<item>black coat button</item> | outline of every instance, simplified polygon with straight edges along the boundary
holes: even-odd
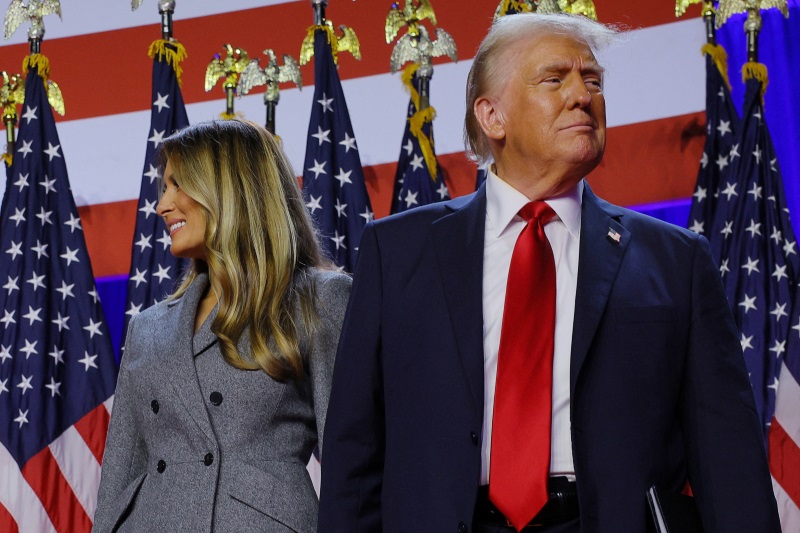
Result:
[[[221,393],[217,391],[215,391],[210,394],[210,401],[213,405],[218,406],[222,403],[223,399],[223,397]]]
[[[165,471],[166,467],[166,462],[163,460],[159,460],[157,464],[157,471],[158,473],[162,473]]]
[[[465,523],[463,522],[459,522],[458,527],[458,533],[467,533],[468,531],[468,529]]]
[[[153,413],[157,414],[159,411],[159,404],[157,400],[152,400],[151,404],[151,408],[153,412]]]
[[[473,444],[473,445],[478,446],[479,442],[479,440],[477,434],[474,432],[470,432],[470,437]]]
[[[210,466],[213,463],[214,457],[212,453],[207,453],[204,457],[203,461],[206,466]]]

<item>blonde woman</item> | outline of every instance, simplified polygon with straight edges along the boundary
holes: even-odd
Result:
[[[163,194],[156,210],[170,228],[172,254],[192,259],[191,269],[173,296],[131,319],[119,376],[103,464],[94,531],[171,532],[312,532],[316,530],[317,499],[305,466],[316,444],[321,448],[334,357],[351,283],[348,276],[325,270],[315,235],[291,166],[276,141],[264,128],[252,123],[234,120],[199,123],[175,134],[161,143]]]

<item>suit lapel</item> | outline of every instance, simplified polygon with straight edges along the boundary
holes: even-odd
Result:
[[[575,314],[573,325],[570,376],[570,390],[573,395],[580,371],[583,365],[601,319],[631,236],[629,231],[619,222],[623,214],[622,210],[596,197],[587,184],[585,184],[582,206],[581,232]]]
[[[481,186],[471,199],[461,199],[451,202],[449,206],[454,212],[434,222],[432,231],[446,303],[453,327],[463,370],[472,396],[474,410],[482,417],[484,383],[482,293],[484,230],[486,207],[485,186]]]
[[[207,284],[207,277],[204,273],[197,277],[179,300],[170,305],[170,311],[166,317],[167,327],[163,330],[169,332],[171,341],[167,343],[166,357],[170,381],[176,393],[186,410],[211,443],[216,440],[196,373],[193,345],[194,329],[194,321],[197,308]]]

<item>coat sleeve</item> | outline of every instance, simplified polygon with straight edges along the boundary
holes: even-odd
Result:
[[[374,227],[369,223],[362,236],[353,287],[344,323],[335,365],[331,395],[325,432],[325,449],[322,456],[322,477],[318,533],[381,532],[381,496],[385,441],[384,404],[382,388],[381,344],[382,296],[382,268],[378,241]]]
[[[126,348],[121,362],[102,465],[97,507],[94,518],[93,532],[100,533],[111,532],[119,518],[119,514],[134,495],[128,493],[140,485],[141,479],[145,474],[147,461],[145,445],[135,412],[135,394],[131,382],[130,362],[137,360],[136,323],[136,316],[130,320],[127,336]]]
[[[320,278],[317,289],[317,296],[319,303],[319,311],[320,326],[316,336],[311,356],[308,363],[311,380],[318,438],[318,446],[321,454],[323,447],[324,431],[333,374],[335,357],[352,282],[351,278],[347,275],[335,273],[326,273]]]
[[[683,393],[682,419],[690,483],[707,532],[781,532],[768,469],[763,439],[756,411],[752,389],[745,366],[737,330],[717,270],[711,257],[707,241],[702,237],[697,240],[693,264],[691,321]]]

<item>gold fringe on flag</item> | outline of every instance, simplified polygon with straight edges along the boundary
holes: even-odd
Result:
[[[402,83],[406,89],[410,94],[414,107],[418,110],[420,106],[420,101],[419,94],[413,84],[413,79],[414,75],[420,66],[414,62],[405,67],[401,76]]]
[[[408,120],[410,124],[410,131],[418,141],[431,176],[435,182],[438,170],[435,156],[433,150],[434,148],[432,139],[425,135],[422,130],[424,123],[431,123],[435,117],[436,113],[434,107],[429,107],[423,110],[418,111],[412,116]]]
[[[27,75],[30,68],[36,67],[40,76],[46,83],[49,78],[50,70],[49,59],[42,54],[38,53],[26,56],[23,61],[23,75]]]
[[[237,118],[237,114],[233,113],[233,114],[225,112],[224,112],[219,115],[221,119],[225,120],[229,120]]]
[[[713,45],[709,43],[705,43],[701,49],[702,53],[709,56],[714,62],[718,70],[722,76],[728,89],[731,89],[730,83],[728,75],[727,54],[724,48],[720,45]]]
[[[8,153],[2,153],[4,154],[0,154],[0,159],[1,159],[9,166],[13,165],[12,164],[13,158],[12,154]]]
[[[317,30],[321,30],[325,31],[328,43],[330,44],[334,63],[338,65],[338,39],[335,35],[332,28],[325,24],[320,25],[313,25],[308,28],[306,36],[302,42],[299,63],[304,66],[314,54],[314,35]]]
[[[182,68],[180,64],[187,56],[187,52],[182,44],[174,40],[166,40],[160,39],[152,42],[148,51],[148,56],[152,59],[156,59],[156,55],[161,62],[166,58],[167,63],[172,67],[175,73],[179,86],[182,86]]]
[[[58,85],[49,79],[50,71],[49,59],[41,53],[26,56],[23,62],[23,75],[27,75],[30,68],[36,68],[39,75],[42,78],[47,95],[48,100],[53,110],[62,116],[65,114],[65,104],[62,93]]]
[[[763,104],[764,97],[768,83],[768,73],[766,65],[756,62],[746,62],[742,68],[742,75],[743,83],[750,79],[755,79],[761,82],[761,88],[760,92]]]

